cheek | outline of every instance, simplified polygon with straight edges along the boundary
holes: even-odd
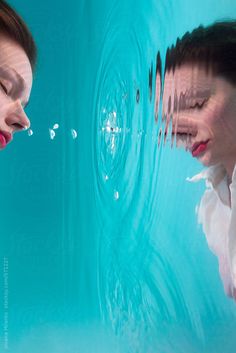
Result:
[[[228,130],[233,128],[236,124],[236,108],[235,99],[232,99],[232,97],[223,97],[219,97],[218,99],[214,98],[216,99],[212,102],[211,108],[211,112],[209,121],[213,124],[224,130]]]
[[[2,119],[2,115],[3,115],[7,108],[8,103],[9,105],[8,97],[6,97],[4,93],[0,92],[0,119]]]
[[[219,104],[215,104],[207,107],[205,109],[202,113],[203,115],[203,120],[205,124],[211,131],[215,131],[215,132],[219,130],[220,131],[225,128],[225,121],[226,111],[225,106],[223,106]]]

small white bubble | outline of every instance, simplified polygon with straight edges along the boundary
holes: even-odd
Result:
[[[120,192],[116,191],[114,193],[114,199],[117,200],[119,199],[119,193]]]
[[[115,148],[115,137],[116,136],[112,135],[111,142],[111,150],[114,150]]]
[[[77,138],[77,134],[76,130],[72,129],[71,128],[71,132],[73,139],[76,139]]]
[[[109,113],[109,117],[111,120],[111,121],[115,123],[117,114],[116,111],[113,111]]]
[[[110,131],[111,133],[112,129],[109,125],[108,123],[106,127],[105,126],[105,131],[109,133]]]
[[[33,135],[33,132],[30,128],[28,131],[28,135],[31,136]]]
[[[59,128],[59,124],[55,123],[57,124],[54,124],[53,129],[58,129]]]
[[[122,129],[117,127],[114,129],[115,134],[116,133],[121,133]]]
[[[103,108],[102,111],[102,113],[106,113],[106,108]]]
[[[54,131],[55,130],[49,129],[50,139],[54,139],[55,135],[56,135]]]

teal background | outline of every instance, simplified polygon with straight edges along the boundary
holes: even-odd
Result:
[[[11,0],[10,4],[17,9],[31,29],[38,46],[39,57],[30,104],[27,110],[34,135],[28,136],[26,131],[16,135],[13,142],[1,154],[0,178],[1,210],[1,235],[0,239],[1,263],[6,256],[9,264],[9,353],[36,353],[40,352],[61,353],[81,352],[164,353],[199,352],[234,353],[236,344],[236,307],[234,302],[225,296],[219,275],[217,259],[209,250],[203,233],[196,219],[195,208],[204,190],[204,183],[190,184],[184,180],[203,168],[184,151],[162,146],[158,149],[156,141],[158,127],[154,120],[153,101],[149,102],[148,73],[152,64],[154,72],[157,50],[164,56],[165,48],[186,32],[201,24],[208,24],[215,20],[236,17],[236,4],[234,0],[222,1],[158,1],[145,0],[131,1],[62,1],[38,2]],[[120,129],[120,133],[112,134],[104,132],[109,116],[114,110],[117,115],[116,121],[112,120],[112,124]],[[54,140],[50,139],[48,130],[56,123],[60,125]],[[78,138],[73,140],[69,129],[76,129]],[[136,102],[136,90],[140,89],[140,102]],[[3,329],[1,329],[1,353],[3,350]]]

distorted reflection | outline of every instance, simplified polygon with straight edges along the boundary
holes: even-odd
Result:
[[[164,126],[160,127],[159,136],[164,134],[164,145],[167,140],[167,136],[171,137],[172,146],[183,147],[195,158],[207,168],[189,181],[206,180],[206,190],[201,200],[198,210],[198,220],[202,225],[209,247],[218,258],[219,264],[219,270],[226,294],[236,299],[236,183],[236,49],[236,22],[231,20],[226,22],[217,22],[207,27],[200,26],[191,33],[187,32],[182,38],[177,40],[175,45],[167,49],[164,74],[164,87],[161,86],[161,70],[156,72],[156,99],[155,108],[158,117],[159,101],[162,101],[161,115]]]

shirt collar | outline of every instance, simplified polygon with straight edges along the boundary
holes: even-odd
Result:
[[[206,182],[206,186],[208,187],[212,187],[217,193],[219,197],[223,203],[229,206],[230,204],[230,193],[227,182],[227,174],[225,168],[220,164],[216,164],[218,165],[211,166],[190,178],[185,179],[190,182],[197,182],[201,180],[205,180]],[[232,182],[229,187],[231,188],[236,185],[236,165],[235,165],[232,177]]]
[[[217,186],[224,177],[225,177],[226,173],[225,169],[222,165],[218,164],[219,165],[215,165],[203,170],[199,173],[190,178],[186,178],[187,181],[192,182],[197,182],[201,180],[206,180],[206,182],[211,184],[214,187],[212,188],[216,188]]]

